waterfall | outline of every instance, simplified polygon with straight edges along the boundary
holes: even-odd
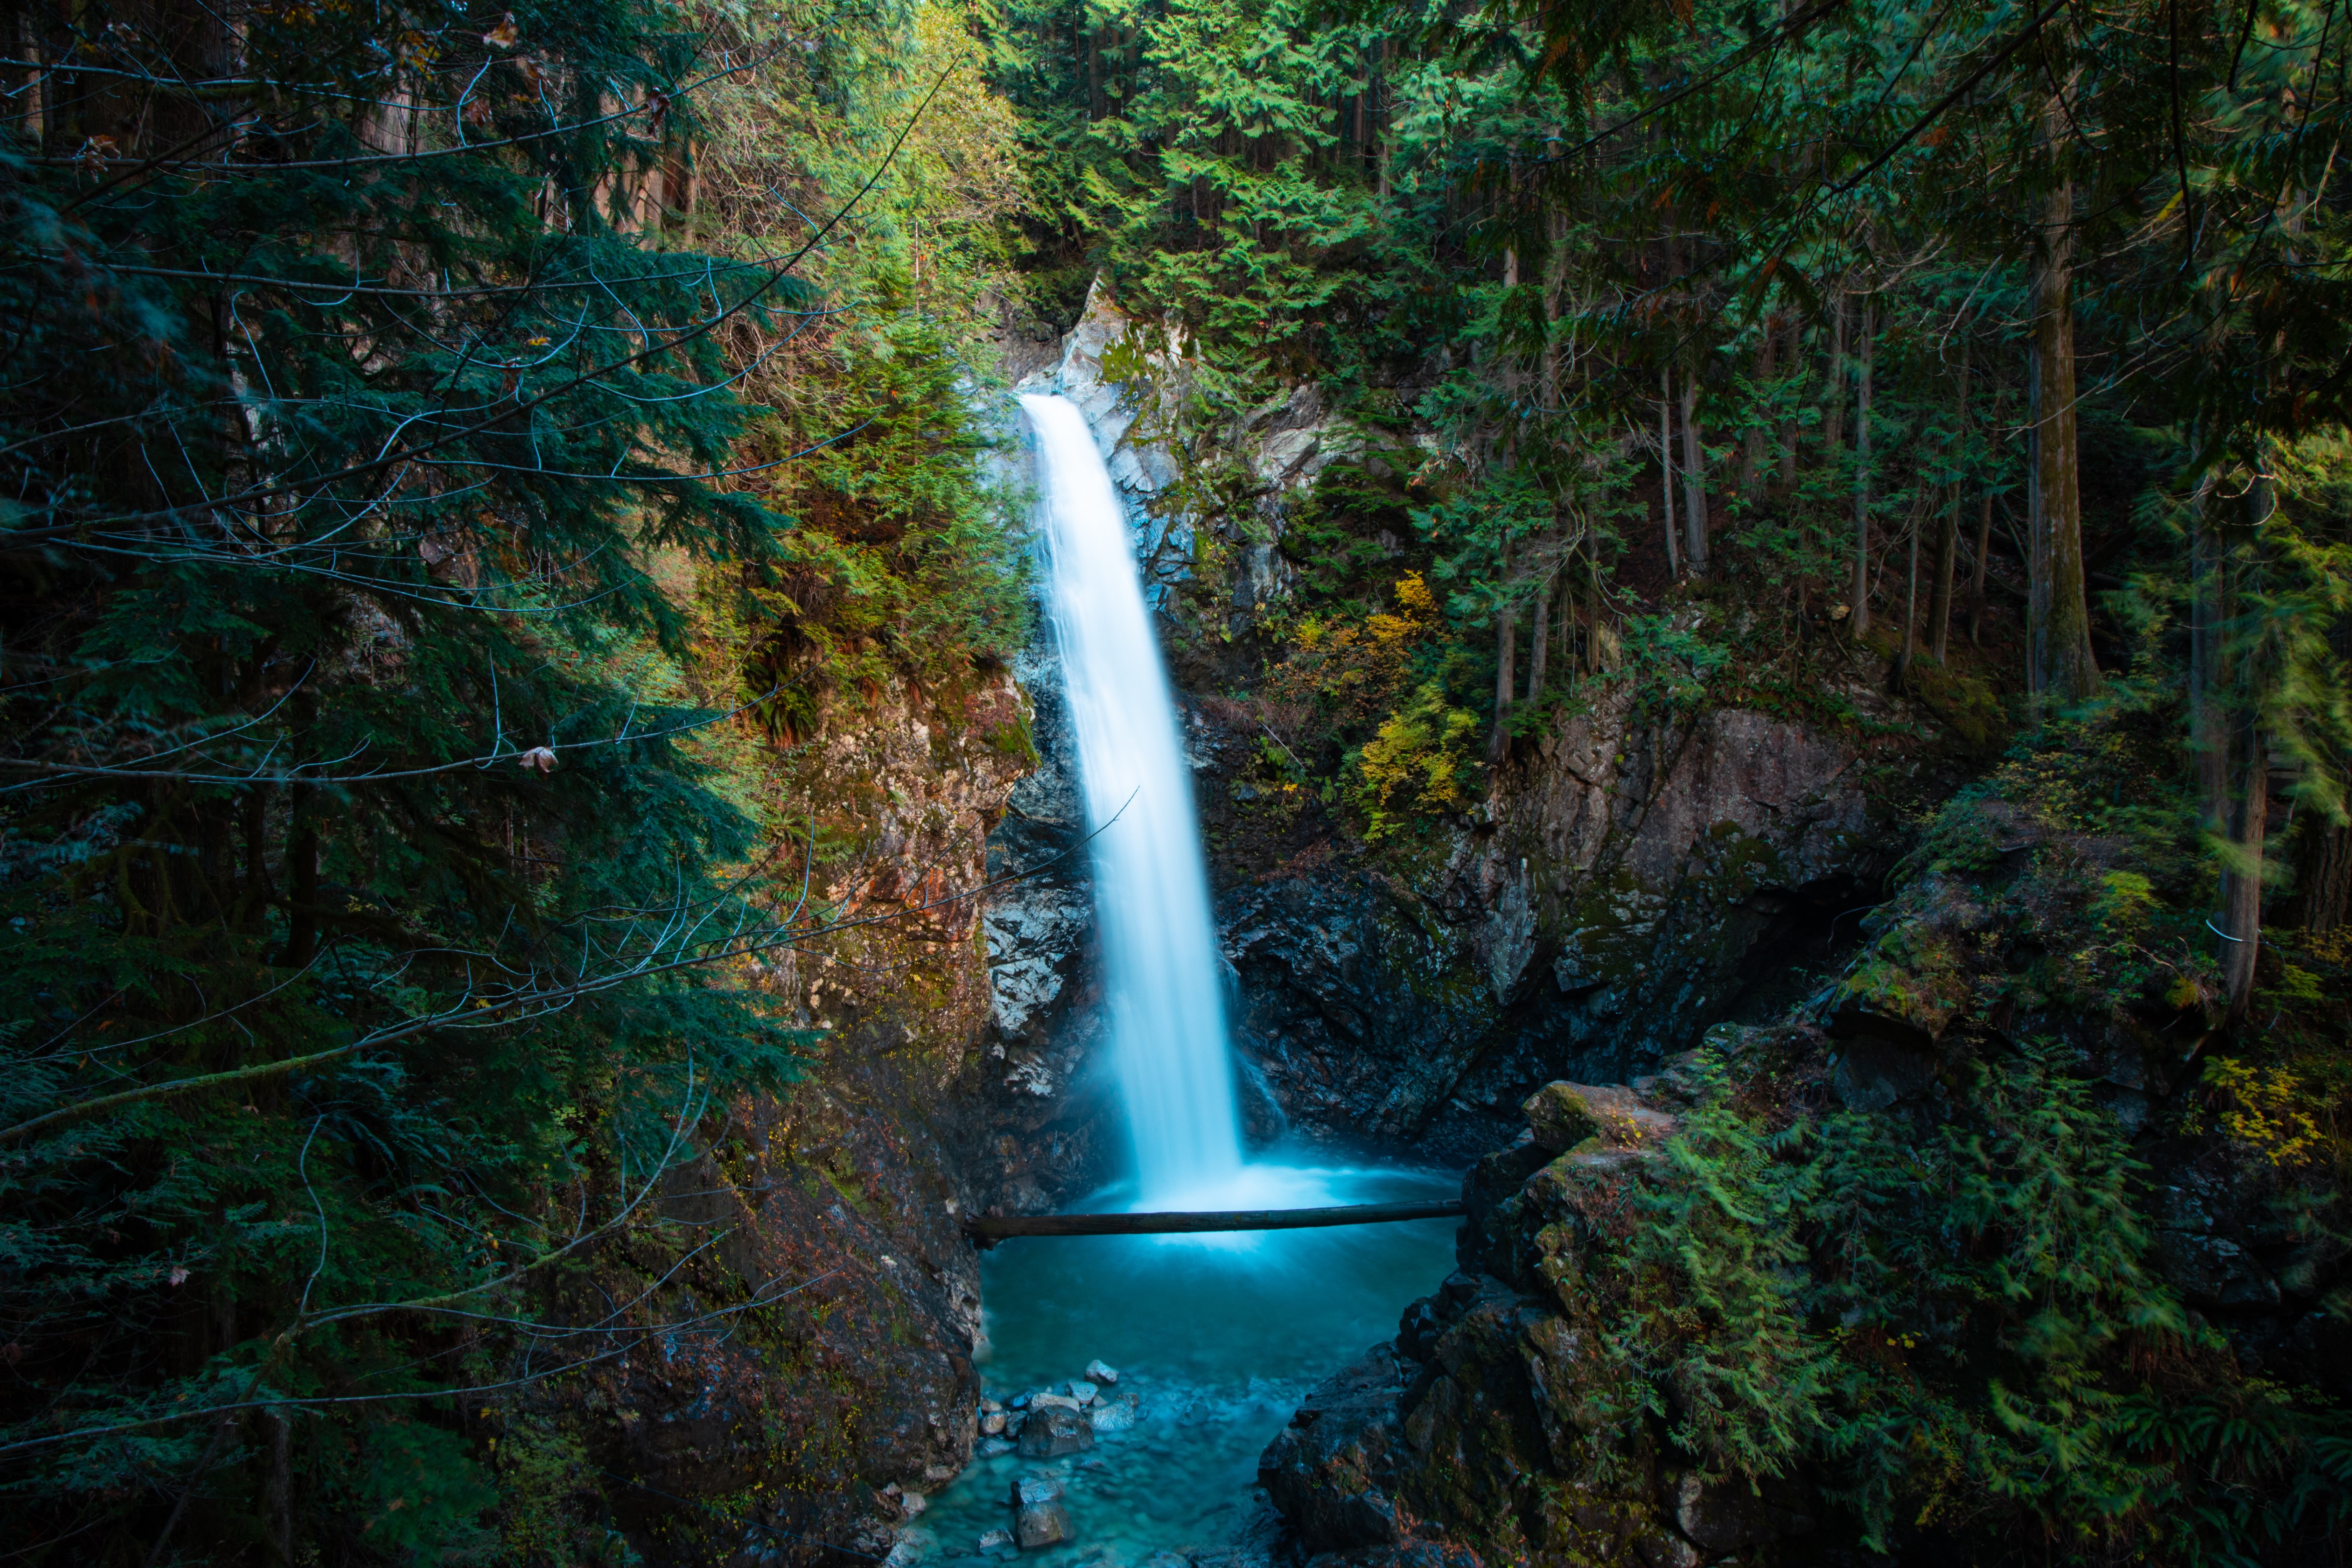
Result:
[[[1131,1125],[1142,1207],[1177,1209],[1194,1196],[1230,1187],[1242,1172],[1238,1121],[1213,921],[1194,805],[1171,695],[1130,549],[1123,508],[1079,408],[1063,396],[1026,395],[1021,400],[1035,435],[1051,616],[1062,661],[1089,830],[1106,1001],[1115,1065]]]

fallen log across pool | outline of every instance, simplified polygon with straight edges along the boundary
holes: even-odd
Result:
[[[983,1249],[1009,1237],[1202,1233],[1309,1228],[1403,1222],[1459,1216],[1467,1212],[1462,1200],[1428,1201],[1248,1211],[1070,1214],[1034,1215],[969,1215],[960,1221],[964,1231]]]

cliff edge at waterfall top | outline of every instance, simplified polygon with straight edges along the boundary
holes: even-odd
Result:
[[[52,0],[10,12],[0,156],[0,1513],[16,1555],[99,1568],[1643,1568],[2340,1563],[2352,1551],[2352,277],[2351,27],[2327,5],[654,5],[647,0],[221,7]],[[1030,1236],[1050,1216],[1363,1206],[1456,1218],[1224,1234]]]

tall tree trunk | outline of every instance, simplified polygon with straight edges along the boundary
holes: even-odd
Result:
[[[1981,492],[1979,515],[1971,573],[1969,636],[1971,647],[1981,647],[1987,600],[1987,575],[1994,500],[1989,486]]]
[[[1696,415],[1699,376],[1694,372],[1686,372],[1681,393],[1683,461],[1685,501],[1685,558],[1694,577],[1706,575],[1708,564],[1708,506],[1706,491],[1706,463],[1702,433]]]
[[[1542,694],[1549,662],[1552,579],[1548,573],[1538,583],[1534,601],[1526,700],[1531,707],[1538,705]]]
[[[1916,644],[1916,622],[1918,564],[1918,520],[1915,510],[1907,526],[1908,546],[1906,600],[1903,640],[1896,662],[1895,684],[1897,689],[1907,693]]]
[[[2306,823],[2297,881],[2302,927],[2315,936],[2333,931],[2346,922],[2348,908],[2352,908],[2352,828],[2342,824],[2315,820]]]
[[[1489,760],[1498,764],[1507,756],[1516,679],[1517,624],[1516,604],[1509,595],[1511,559],[1510,542],[1507,535],[1503,542],[1496,613],[1497,666],[1494,726],[1489,747]]]
[[[1793,488],[1797,478],[1799,426],[1795,413],[1792,409],[1782,417],[1780,432],[1779,476],[1783,489]],[[1801,356],[1802,326],[1801,321],[1792,317],[1786,325],[1786,362],[1792,375],[1801,378],[1805,371]]]
[[[1927,637],[1930,658],[1939,666],[1947,662],[1950,617],[1957,559],[1963,486],[1955,480],[1948,505],[1940,510],[1931,568],[1930,600]]]
[[[1828,357],[1826,395],[1822,432],[1825,460],[1833,465],[1844,447],[1845,369],[1849,299],[1843,286],[1833,295],[1831,324],[1832,335]]]
[[[1674,493],[1675,477],[1673,452],[1673,395],[1671,367],[1661,372],[1660,427],[1661,493],[1666,555],[1671,578],[1679,579],[1681,573],[1676,528],[1676,510]]]
[[[1748,427],[1744,436],[1739,488],[1742,495],[1753,496],[1762,476],[1769,421],[1764,416],[1763,401],[1769,397],[1778,334],[1778,320],[1768,320],[1760,332],[1755,356],[1751,385],[1754,398]]]
[[[1869,542],[1872,488],[1871,454],[1871,420],[1873,388],[1873,298],[1865,293],[1862,300],[1858,336],[1858,394],[1855,440],[1855,468],[1853,510],[1854,551],[1851,586],[1853,634],[1859,639],[1871,626]]]
[[[2029,377],[2033,436],[2033,630],[2029,653],[2030,688],[2036,696],[2076,703],[2093,694],[2099,678],[2091,647],[2081,531],[2074,341],[2071,283],[2074,218],[2071,183],[2054,179],[2045,199],[2032,278],[2032,332]],[[2043,137],[2053,156],[2066,132],[2063,106],[2053,93],[2043,108]]]
[[[2191,750],[2196,759],[2198,816],[2207,834],[2222,833],[2227,815],[2230,739],[2226,718],[2227,674],[2223,636],[2228,616],[2226,563],[2213,511],[2215,483],[2210,473],[2200,479],[2191,508],[2189,698]]]
[[[1964,484],[1957,473],[1951,483],[1949,504],[1940,512],[1933,561],[1927,636],[1930,656],[1939,666],[1946,662]],[[1961,362],[1954,430],[1955,444],[1964,445],[1966,438],[1970,363],[1964,349]]]
[[[2261,941],[2263,864],[2268,798],[2268,759],[2266,742],[2257,721],[2251,714],[2238,728],[2239,786],[2230,825],[2231,855],[2221,877],[2222,928],[2226,935],[2222,958],[2230,1019],[2233,1025],[2243,1018],[2249,1005]]]

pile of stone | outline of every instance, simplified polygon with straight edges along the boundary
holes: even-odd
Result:
[[[1119,1372],[1097,1359],[1087,1363],[1084,1376],[1046,1389],[1024,1392],[1003,1401],[984,1396],[978,1408],[979,1452],[984,1457],[1015,1452],[1034,1459],[1062,1458],[1092,1448],[1097,1433],[1124,1430],[1135,1424],[1139,1399],[1134,1393],[1110,1396],[1104,1391],[1119,1381]],[[1012,1529],[985,1531],[977,1545],[983,1555],[1012,1549],[1027,1552],[1065,1544],[1076,1539],[1060,1480],[1051,1474],[1034,1469],[1013,1482],[1009,1502],[1016,1512]]]
[[[1005,1401],[983,1397],[977,1412],[978,1452],[984,1457],[1013,1452],[1034,1458],[1059,1458],[1091,1448],[1097,1434],[1125,1430],[1134,1425],[1139,1404],[1137,1394],[1106,1396],[1104,1388],[1117,1384],[1119,1373],[1098,1360],[1088,1362],[1085,1376],[1053,1387],[1019,1394]]]

